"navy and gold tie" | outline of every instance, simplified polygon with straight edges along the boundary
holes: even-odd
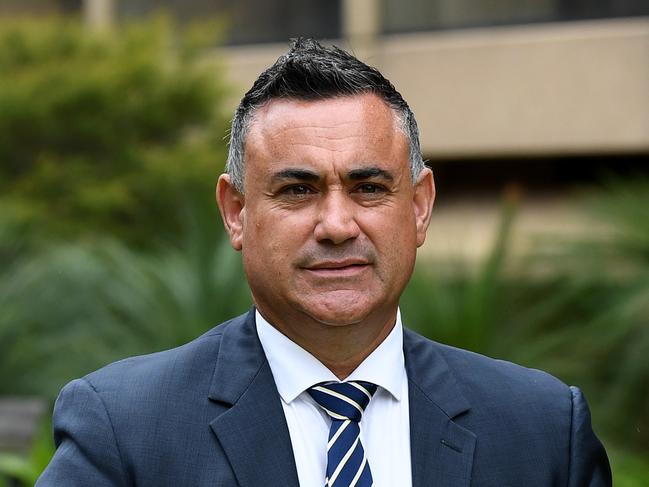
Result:
[[[327,447],[327,463],[325,487],[369,487],[373,483],[371,471],[360,439],[360,430],[359,423],[363,413],[377,389],[377,385],[366,382],[356,381],[348,382],[332,382],[319,384],[308,389],[309,394],[332,419]]]

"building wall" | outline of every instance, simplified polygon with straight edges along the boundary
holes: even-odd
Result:
[[[649,153],[649,18],[639,18],[483,28],[478,29],[360,37],[357,47],[354,39],[337,42],[351,48],[367,62],[378,67],[392,80],[413,108],[420,126],[423,152],[429,157],[476,157],[622,153]],[[286,49],[286,44],[223,48],[228,74],[235,89],[233,105],[262,69],[270,64]]]

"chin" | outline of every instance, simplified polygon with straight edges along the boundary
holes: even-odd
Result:
[[[341,327],[350,326],[362,322],[362,319],[352,315],[340,315],[334,316],[326,315],[324,316],[311,314],[312,318],[318,322],[324,325],[332,327]]]
[[[365,320],[378,303],[364,302],[363,298],[354,297],[351,300],[349,296],[340,296],[334,299],[321,299],[316,303],[303,303],[302,307],[305,313],[309,315],[312,319],[326,325],[333,326],[345,326],[359,323]]]

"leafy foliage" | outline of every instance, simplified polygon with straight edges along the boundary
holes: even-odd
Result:
[[[55,245],[39,254],[21,260],[3,271],[0,280],[0,374],[0,394],[40,394],[53,399],[64,383],[120,358],[174,347],[189,341],[220,322],[246,311],[250,304],[249,292],[243,276],[238,255],[232,250],[227,239],[217,237],[218,222],[216,212],[196,208],[185,243],[178,248],[169,247],[157,253],[135,251],[114,240],[98,240],[92,243]]]
[[[645,456],[633,452],[628,450],[621,450],[609,447],[607,452],[611,461],[614,484],[617,487],[645,487],[649,478],[649,463]]]
[[[569,381],[582,385],[589,394],[595,414],[600,417],[606,434],[621,444],[634,445],[649,453],[649,339],[649,214],[646,210],[649,204],[649,181],[642,178],[628,181],[613,181],[601,190],[586,195],[584,202],[596,221],[607,223],[610,231],[604,234],[596,234],[550,246],[547,252],[536,255],[534,261],[552,269],[552,276],[543,285],[545,295],[562,296],[562,303],[547,313],[546,319],[537,323],[539,340],[537,348],[527,358],[535,364],[540,364]]]
[[[34,485],[36,481],[51,459],[55,450],[51,430],[51,422],[47,420],[41,428],[40,432],[27,456],[0,452],[0,487],[9,487],[6,479],[10,478],[20,482],[25,487],[30,487]]]
[[[438,262],[434,260],[419,260],[415,272],[405,293],[401,300],[404,316],[404,321],[422,333],[441,342],[451,344],[461,348],[488,353],[497,353],[495,338],[502,323],[502,314],[506,305],[503,292],[505,287],[504,268],[506,264],[507,248],[515,212],[514,201],[506,201],[503,207],[501,222],[491,253],[476,269],[467,269],[465,263],[458,261],[450,264]]]
[[[7,19],[0,21],[0,202],[5,231],[27,230],[31,237],[74,237],[106,232],[129,242],[148,243],[151,235],[173,240],[180,227],[175,208],[181,194],[198,193],[209,197],[225,157],[225,119],[219,112],[225,92],[216,66],[200,62],[195,47],[199,30],[192,28],[186,34],[175,32],[168,21],[161,17],[151,21],[125,26],[110,34],[92,35],[77,21],[66,19],[19,20]]]

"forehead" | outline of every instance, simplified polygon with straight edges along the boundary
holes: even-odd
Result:
[[[400,161],[405,157],[407,163],[408,145],[407,138],[401,129],[398,117],[395,111],[376,95],[370,93],[360,95],[339,97],[320,100],[276,99],[257,109],[249,126],[245,147],[246,163],[267,159],[276,160],[291,158],[303,159],[309,157],[339,159],[347,157],[359,157],[360,152],[375,162],[376,157]],[[307,162],[301,160],[287,161],[294,163]]]
[[[269,123],[276,126],[297,121],[302,117],[315,118],[319,121],[333,125],[340,120],[341,116],[347,119],[360,122],[367,121],[368,117],[378,117],[381,122],[386,121],[394,131],[398,129],[396,113],[379,96],[372,93],[367,93],[356,95],[342,96],[312,100],[306,100],[291,98],[279,98],[273,99],[256,110],[251,121],[250,127],[266,128]]]

